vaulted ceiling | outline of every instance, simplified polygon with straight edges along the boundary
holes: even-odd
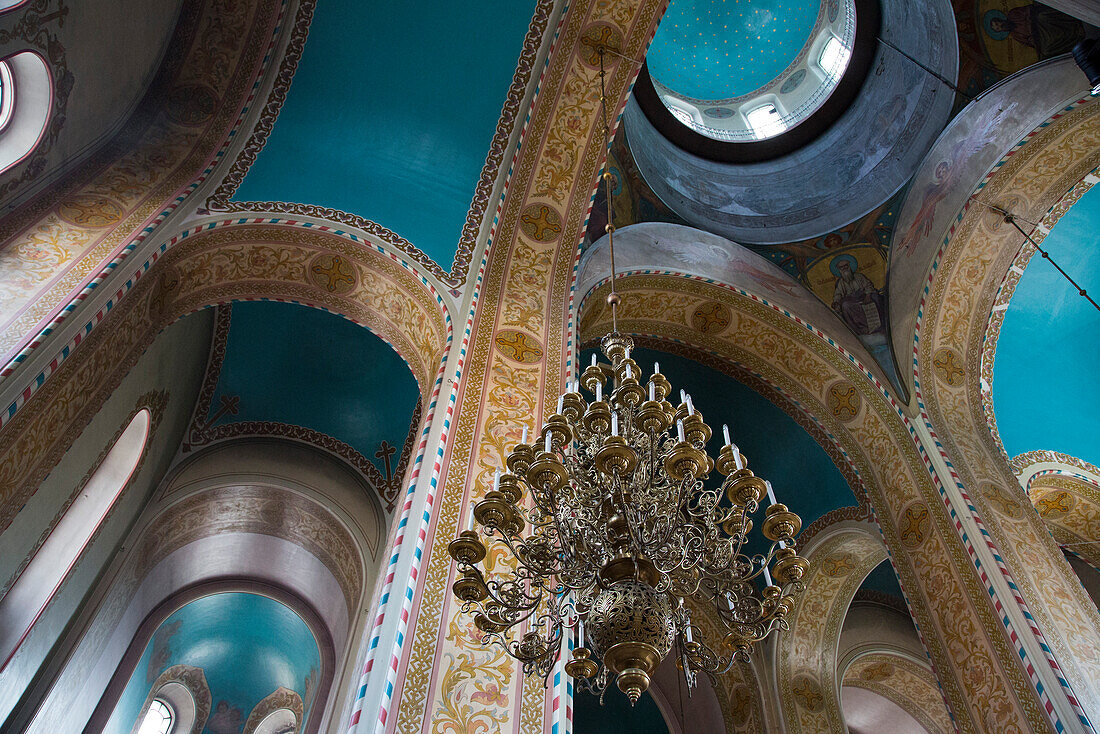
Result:
[[[492,0],[470,4],[434,4],[431,23],[424,23],[425,7],[415,3],[372,3],[366,8],[353,0],[317,3],[303,53],[288,95],[266,144],[234,196],[237,201],[286,202],[331,208],[374,221],[409,241],[449,271],[535,7],[534,0]]]

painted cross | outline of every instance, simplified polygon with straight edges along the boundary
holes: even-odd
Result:
[[[391,484],[393,478],[391,464],[391,458],[396,452],[396,448],[388,443],[387,441],[383,440],[379,448],[375,453],[375,457],[384,461],[386,480],[387,485]]]

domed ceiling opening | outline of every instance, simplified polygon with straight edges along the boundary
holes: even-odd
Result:
[[[183,665],[200,669],[209,688],[211,707],[202,730],[205,734],[228,734],[240,732],[253,709],[281,687],[298,694],[303,706],[302,732],[306,730],[321,677],[321,652],[314,633],[298,614],[280,602],[259,594],[228,592],[209,595],[186,604],[166,618],[155,630],[127,683],[105,730],[109,734],[128,734],[137,720],[146,699],[158,677],[171,667]]]
[[[1097,380],[1097,366],[1100,362],[1100,312],[1073,287],[1048,261],[1035,254],[1020,277],[1000,327],[993,367],[992,394],[996,426],[1007,455],[1011,457],[1033,450],[1051,450],[1071,455],[1094,465],[1100,465],[1100,384]],[[1089,294],[1100,294],[1100,186],[1093,186],[1061,217],[1041,243],[1054,261],[1063,267]]]
[[[854,0],[739,0],[717,3],[710,0],[672,0],[646,57],[649,78],[662,104],[675,118],[695,132],[717,141],[744,142],[776,137],[799,124],[819,109],[839,83],[849,63],[855,41],[856,11]]]

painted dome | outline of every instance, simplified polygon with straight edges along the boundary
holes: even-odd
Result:
[[[646,57],[650,77],[664,106],[682,123],[698,133],[717,140],[739,142],[775,137],[808,117],[822,105],[844,74],[855,40],[856,15],[853,0],[672,0]]]

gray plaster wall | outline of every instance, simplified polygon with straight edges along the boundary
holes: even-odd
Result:
[[[43,13],[39,2],[32,2],[0,15],[0,58],[28,49],[44,53],[21,29],[35,19],[40,32],[52,37],[46,54],[56,87],[71,85],[60,132],[48,152],[42,169],[0,201],[0,215],[5,213],[64,176],[110,139],[131,115],[157,73],[177,23],[184,0],[49,0]],[[0,176],[0,184],[22,176],[27,164],[22,162]]]
[[[900,364],[911,364],[918,311],[933,263],[952,226],[957,220],[968,200],[993,166],[1012,148],[1053,114],[1087,94],[1087,80],[1069,56],[1042,62],[1009,77],[985,92],[960,112],[942,133],[916,173],[899,213],[890,249],[888,275],[888,308],[894,352]],[[908,371],[903,378],[912,384],[912,372]]]
[[[758,296],[774,306],[792,313],[827,334],[875,374],[884,385],[888,382],[887,374],[859,339],[834,312],[794,278],[766,258],[721,236],[690,227],[668,223],[647,222],[626,227],[615,232],[615,259],[618,273],[644,270],[677,272],[711,279]],[[610,272],[608,240],[606,235],[584,251],[578,268],[577,291],[583,300]]]
[[[746,244],[781,244],[823,235],[858,219],[899,191],[916,169],[949,118],[954,92],[909,60],[880,44],[863,87],[849,109],[821,136],[793,153],[768,161],[749,164],[716,163],[685,152],[666,140],[650,123],[635,100],[628,102],[624,119],[625,133],[641,174],[664,203],[691,224]],[[952,7],[947,0],[882,0],[881,36],[948,79],[958,77],[958,44]]]
[[[0,576],[5,582],[33,549],[37,541],[119,430],[126,425],[141,396],[152,390],[168,390],[169,400],[164,415],[149,441],[142,464],[44,612],[0,676],[0,731],[13,724],[13,711],[26,693],[30,704],[44,693],[36,688],[45,682],[34,678],[41,674],[47,682],[66,654],[58,647],[72,618],[79,613],[87,594],[96,586],[99,577],[173,460],[194,406],[207,359],[213,323],[213,310],[205,310],[180,320],[162,332],[76,440],[0,538]],[[31,713],[22,706],[17,718]]]

